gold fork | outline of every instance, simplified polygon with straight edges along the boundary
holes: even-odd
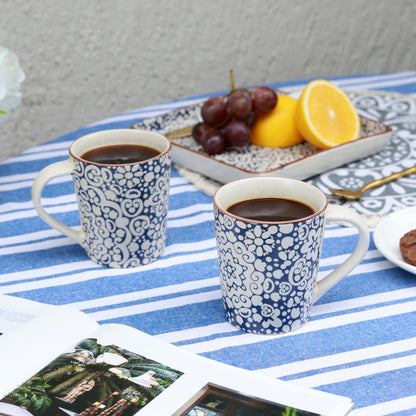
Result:
[[[192,133],[193,124],[182,128],[165,133],[163,133],[164,136],[169,139],[179,138],[183,137],[187,137],[191,135]]]
[[[411,174],[416,173],[416,166],[409,168],[391,175],[368,183],[358,190],[353,191],[349,190],[339,189],[330,188],[331,193],[337,196],[350,200],[355,200],[361,198],[364,191],[374,188]]]

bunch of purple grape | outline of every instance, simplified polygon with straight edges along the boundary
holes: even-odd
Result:
[[[250,141],[250,128],[254,125],[257,115],[267,113],[274,109],[277,104],[278,96],[274,90],[266,86],[260,86],[251,91],[244,89],[233,89],[230,93],[225,96],[218,96],[212,97],[205,101],[201,109],[201,116],[203,121],[198,123],[193,127],[192,134],[193,138],[202,146],[204,152],[213,155],[221,153],[230,147],[248,145]]]

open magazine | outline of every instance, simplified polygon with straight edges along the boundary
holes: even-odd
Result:
[[[149,416],[329,416],[346,415],[352,407],[350,399],[303,387],[214,361],[188,352],[125,325],[111,324],[99,325],[86,314],[66,307],[45,305],[8,296],[0,296],[0,415],[27,416],[66,416],[128,416],[132,415]]]

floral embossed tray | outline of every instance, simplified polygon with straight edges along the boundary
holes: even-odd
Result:
[[[222,154],[211,156],[203,152],[201,147],[191,136],[172,140],[172,152],[173,162],[204,175],[221,183],[225,183],[233,180],[261,175],[266,176],[283,176],[303,180],[342,165],[378,152],[388,143],[392,132],[390,127],[380,122],[361,116],[361,132],[358,140],[325,150],[321,150],[306,142],[286,148],[273,148],[250,145],[246,147],[234,148],[228,150]],[[191,125],[201,121],[200,111],[203,102],[174,110],[164,114],[139,121],[133,124],[132,128],[156,131],[162,134]]]

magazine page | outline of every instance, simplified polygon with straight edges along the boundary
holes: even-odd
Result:
[[[87,337],[98,328],[98,324],[84,313],[65,307],[45,308],[46,311],[31,319],[25,324],[0,336],[0,398],[5,396],[15,388],[23,383],[35,374],[63,352],[68,350],[80,340]],[[7,414],[3,410],[0,406],[0,414]]]
[[[18,338],[16,331],[2,341],[8,341],[10,349],[17,341],[25,345],[14,352],[13,362],[7,363],[2,352],[7,342],[0,346],[0,374],[19,373],[6,387],[2,379],[2,399],[0,403],[0,414],[8,415],[47,416],[52,415],[89,416],[131,416],[137,414],[141,416],[219,416],[243,414],[253,415],[312,416],[322,415],[329,416],[346,415],[353,405],[348,398],[301,387],[262,375],[213,361],[190,353],[127,326],[112,324],[96,327],[83,313],[67,310],[55,319],[49,318],[47,324],[41,316],[30,322],[25,332],[26,338]],[[49,336],[41,335],[37,323],[48,329]],[[80,334],[84,336],[73,344],[73,339]],[[30,339],[42,338],[33,344]],[[31,375],[26,377],[30,369]]]
[[[210,416],[233,414],[223,407],[230,403],[230,407],[241,405],[243,410],[234,414],[261,414],[249,410],[252,402],[255,409],[265,409],[262,414],[308,416],[317,415],[334,416],[347,414],[353,406],[351,399],[303,387],[215,361],[193,354],[127,326],[112,324],[108,324],[99,327],[100,341],[103,345],[109,345],[118,340],[126,350],[133,351],[163,367],[168,367],[171,371],[184,373],[159,396],[160,400],[151,401],[139,412],[139,416],[161,415],[188,416],[195,416],[199,415]],[[155,371],[152,377],[157,378],[156,366],[149,371]]]
[[[58,307],[28,300],[5,295],[0,295],[0,336],[14,330],[27,323],[39,315],[46,312],[51,311]]]

